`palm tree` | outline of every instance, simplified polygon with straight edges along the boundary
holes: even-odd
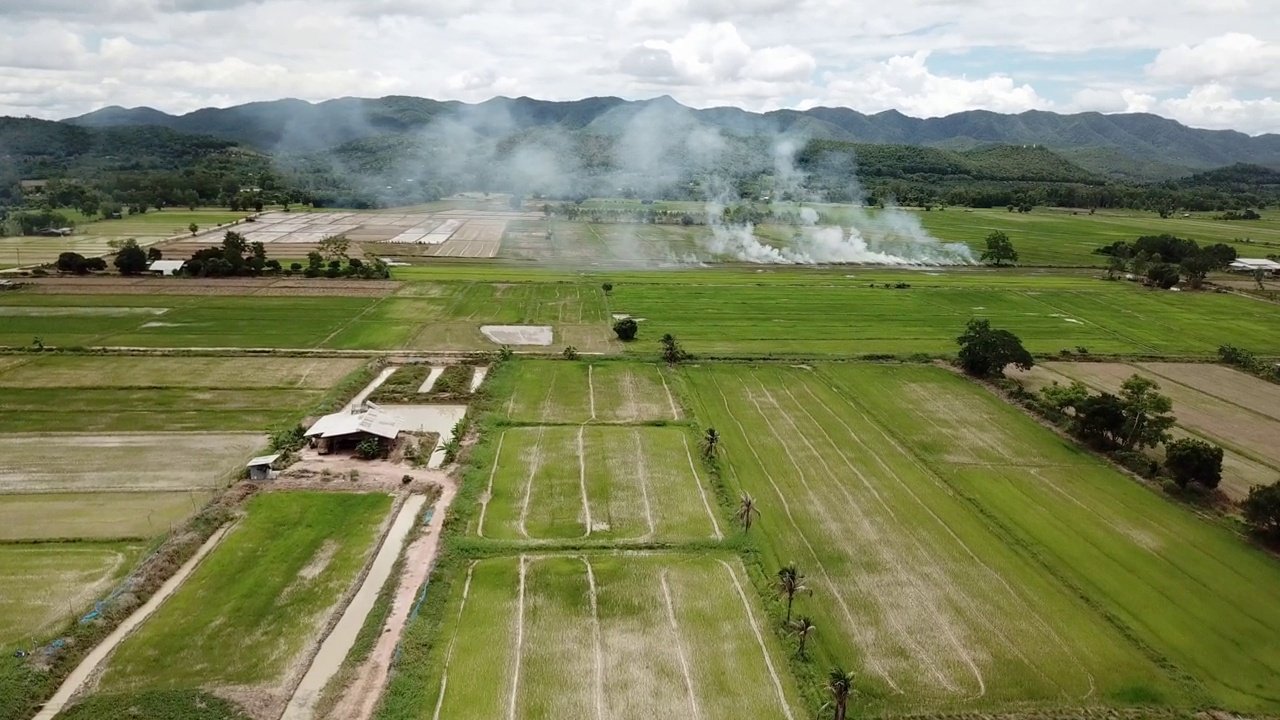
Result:
[[[853,684],[854,674],[846,671],[838,665],[829,670],[826,686],[827,691],[831,694],[832,700],[828,705],[834,706],[834,720],[845,720],[847,711],[847,704],[849,699],[854,693]]]
[[[792,606],[795,596],[799,593],[810,591],[805,583],[806,577],[797,568],[794,562],[779,569],[777,573],[777,580],[774,585],[776,592],[781,596],[785,596],[787,603],[786,623],[790,625],[792,614]]]
[[[708,427],[701,442],[701,449],[704,458],[709,459],[713,458],[717,452],[720,439],[720,434],[714,428]]]
[[[741,523],[745,531],[749,532],[755,518],[759,516],[760,512],[756,506],[756,501],[748,493],[742,493],[738,509],[735,514],[735,518]]]
[[[796,636],[799,642],[798,655],[803,659],[806,655],[806,640],[816,631],[816,627],[808,616],[801,616],[790,623],[791,630]]]

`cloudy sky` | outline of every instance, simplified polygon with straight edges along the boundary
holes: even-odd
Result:
[[[966,109],[1155,112],[1197,127],[1238,129],[1253,134],[1280,131],[1280,11],[1273,0],[755,0],[0,0],[0,114],[64,118],[109,105],[150,106],[172,113],[285,97],[308,99],[399,94],[476,101],[497,95],[563,100],[598,95],[644,98],[667,94],[692,107],[732,105],[754,110],[828,105],[873,112],[894,108],[913,116],[939,116]]]

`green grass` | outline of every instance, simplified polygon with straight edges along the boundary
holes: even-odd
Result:
[[[15,647],[30,650],[68,620],[90,608],[93,602],[107,595],[115,584],[131,571],[145,549],[141,542],[76,542],[72,543],[41,543],[0,544],[0,648],[10,654]]]
[[[155,492],[96,492],[78,493],[0,494],[0,542],[11,541],[84,539],[97,540],[152,538],[170,531],[196,512],[212,498],[213,492],[206,490]]]
[[[250,500],[247,515],[172,597],[140,629],[117,648],[102,678],[101,687],[104,693],[153,689],[194,689],[220,685],[263,685],[275,688],[283,679],[282,675],[315,634],[317,622],[350,585],[373,547],[379,526],[390,508],[391,498],[385,494],[265,493]]]
[[[513,428],[500,432],[501,451],[494,460],[491,496],[478,516],[475,532],[485,538],[532,541],[555,540],[593,543],[647,542],[712,538],[719,529],[713,499],[691,454],[697,450],[683,428],[567,426],[563,427]]]
[[[843,365],[810,371],[775,367],[708,367],[685,372],[701,418],[724,432],[726,480],[760,501],[759,537],[766,566],[796,560],[808,574],[815,593],[803,606],[817,616],[819,661],[842,660],[857,667],[871,709],[888,712],[940,712],[1092,705],[1161,705],[1190,709],[1207,703],[1241,711],[1274,712],[1280,705],[1272,683],[1280,661],[1271,638],[1280,616],[1264,599],[1280,589],[1280,567],[1240,539],[1115,472],[966,381],[940,369],[917,366]]]
[[[794,685],[783,672],[775,686],[767,662],[782,668],[781,650],[768,631],[762,633],[763,647],[752,632],[751,621],[761,622],[763,614],[750,597],[738,594],[735,583],[745,584],[741,567],[733,557],[627,556],[591,555],[583,557],[507,558],[480,560],[468,572],[468,579],[455,584],[444,630],[447,639],[433,655],[438,672],[427,684],[417,717],[430,718],[439,699],[441,720],[502,717],[509,712],[514,692],[514,717],[526,720],[594,716],[598,709],[607,717],[699,717],[709,720],[784,717],[784,706],[803,718]],[[449,674],[444,697],[440,698],[442,670]],[[682,657],[689,674],[685,685]],[[524,582],[520,577],[521,562],[525,563]]]
[[[206,692],[183,690],[163,690],[138,693],[111,695],[94,695],[58,715],[59,720],[149,720],[249,720],[251,716],[240,712],[233,703]]]
[[[678,289],[654,285],[627,284],[614,289],[611,309],[644,318],[637,341],[627,346],[632,352],[655,353],[658,337],[668,332],[677,336],[692,352],[715,356],[853,356],[869,354],[953,354],[956,338],[970,318],[981,317],[1018,335],[1031,352],[1051,353],[1083,346],[1093,353],[1159,355],[1213,355],[1219,345],[1245,343],[1261,353],[1280,353],[1280,316],[1270,304],[1222,294],[1153,292],[1130,283],[1095,281],[1090,285],[1061,288],[1048,284],[1032,288],[1028,277],[1009,285],[993,283],[987,287],[913,287],[907,290],[871,288],[859,278],[846,280],[844,285],[733,287],[687,285]]]

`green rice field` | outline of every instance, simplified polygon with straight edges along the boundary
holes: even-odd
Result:
[[[250,500],[247,514],[164,605],[114,651],[99,686],[106,692],[185,688],[194,689],[222,685],[261,685],[276,691],[291,663],[312,638],[317,623],[322,622],[340,596],[350,587],[374,546],[379,527],[391,507],[391,496],[378,494],[296,492],[260,494]]]
[[[505,404],[504,413],[508,421],[535,424],[626,423],[672,421],[680,419],[681,411],[660,366],[610,362],[596,363],[588,362],[530,361],[521,365],[523,378]]]
[[[77,542],[73,543],[46,543],[0,544],[0,606],[0,649],[23,648],[29,650],[64,623],[90,607],[94,601],[106,595],[133,567],[145,550],[145,545],[135,542]]]

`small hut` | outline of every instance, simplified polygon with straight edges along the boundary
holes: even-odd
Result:
[[[277,453],[275,454],[256,457],[249,461],[246,466],[249,471],[249,479],[253,481],[265,481],[270,480],[274,476],[273,465],[282,455]]]

